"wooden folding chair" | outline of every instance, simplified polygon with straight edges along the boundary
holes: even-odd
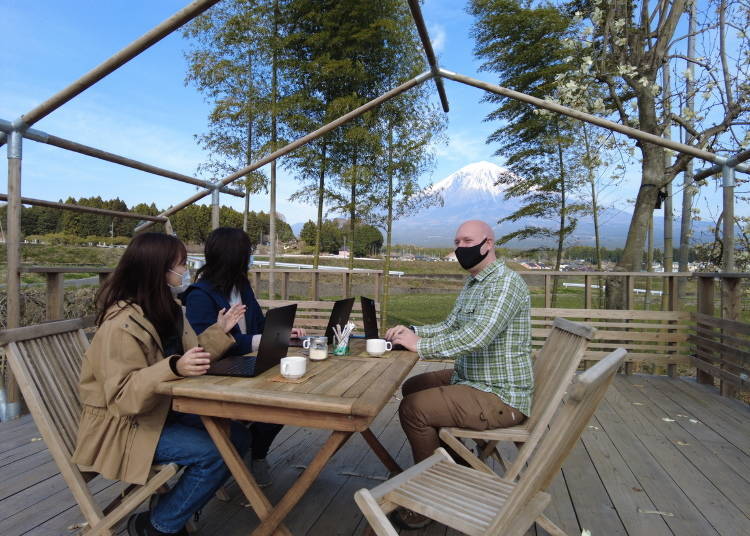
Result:
[[[597,407],[625,357],[626,351],[620,347],[590,369],[577,376],[569,386],[567,399],[547,434],[543,438],[528,466],[516,482],[456,464],[443,448],[439,448],[432,456],[371,490],[361,489],[355,493],[355,501],[378,536],[394,536],[398,534],[387,519],[387,513],[398,507],[404,507],[469,535],[522,536],[540,516],[552,498],[546,491],[568,456]]]
[[[586,350],[589,341],[594,337],[596,329],[561,318],[555,318],[552,329],[534,361],[534,377],[535,387],[531,416],[520,425],[483,431],[451,427],[441,428],[440,433],[441,440],[474,468],[491,474],[495,472],[481,460],[492,454],[505,468],[504,478],[511,481],[516,478],[536,447],[558,408],[566,390]],[[506,464],[496,446],[502,441],[511,441],[521,445],[512,464]],[[478,457],[462,443],[459,438],[469,438],[477,442],[479,449]]]
[[[88,524],[87,535],[110,535],[113,526],[135,509],[179,471],[176,464],[153,466],[149,479],[144,486],[129,485],[113,502],[102,509],[96,502],[87,485],[97,474],[72,462],[81,410],[78,386],[83,355],[88,345],[88,340],[83,330],[93,324],[88,319],[73,319],[7,330],[0,334],[0,344],[4,349],[8,362],[39,431]]]

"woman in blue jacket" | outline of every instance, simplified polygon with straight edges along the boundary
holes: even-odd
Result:
[[[243,355],[257,350],[264,327],[265,319],[248,280],[247,274],[252,246],[246,232],[236,228],[220,227],[210,233],[205,244],[205,263],[196,274],[197,282],[191,285],[181,296],[189,322],[194,331],[199,334],[216,322],[218,311],[229,308],[233,304],[244,304],[246,308],[245,314],[230,332],[236,342],[225,354],[230,355]],[[279,424],[255,422],[249,426],[252,439],[251,454],[251,470],[259,486],[263,487],[271,484],[270,469],[265,459],[272,441],[282,428]],[[303,336],[305,331],[294,327],[291,336]]]

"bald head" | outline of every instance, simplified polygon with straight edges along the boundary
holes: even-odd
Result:
[[[479,220],[470,220],[463,223],[456,232],[454,242],[455,248],[470,248],[481,243],[479,253],[487,255],[477,264],[470,267],[464,266],[471,274],[475,275],[485,267],[496,260],[494,245],[495,239],[493,229],[486,223]]]
[[[491,243],[494,243],[495,239],[493,230],[486,222],[479,220],[470,220],[461,224],[456,233],[456,247],[458,244],[459,239],[468,238],[472,238],[475,240],[470,244],[465,245],[473,245],[479,242],[484,238],[488,238]]]

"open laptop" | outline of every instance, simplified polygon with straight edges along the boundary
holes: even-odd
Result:
[[[333,327],[339,324],[343,330],[344,325],[348,322],[354,302],[354,297],[335,301],[330,315],[324,335],[328,338],[328,343],[333,345]],[[301,347],[306,336],[302,338],[291,338],[289,342],[289,346],[294,347]]]
[[[280,360],[287,355],[289,343],[289,334],[293,325],[297,307],[296,303],[287,306],[271,309],[267,312],[264,329],[256,356],[228,356],[212,362],[207,374],[212,375],[248,377],[254,377],[279,364]]]
[[[378,327],[376,312],[375,301],[362,295],[360,298],[362,311],[365,336],[368,339],[380,338]],[[400,344],[393,344],[392,349],[395,350],[404,350],[407,349]]]

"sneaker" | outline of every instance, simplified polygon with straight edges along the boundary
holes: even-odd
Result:
[[[187,531],[184,527],[176,533],[165,533],[156,529],[151,525],[150,518],[150,511],[133,514],[129,519],[127,525],[128,536],[164,536],[170,534],[173,536],[189,536]]]
[[[151,531],[152,529],[149,518],[149,512],[140,512],[132,515],[129,519],[127,525],[128,536],[151,536]]]
[[[409,530],[414,530],[423,528],[430,524],[433,520],[427,517],[402,507],[399,507],[390,514],[390,520],[397,526],[402,529]]]
[[[272,479],[269,465],[265,458],[261,459],[253,459],[251,462],[251,472],[258,486],[262,488],[271,485]]]

